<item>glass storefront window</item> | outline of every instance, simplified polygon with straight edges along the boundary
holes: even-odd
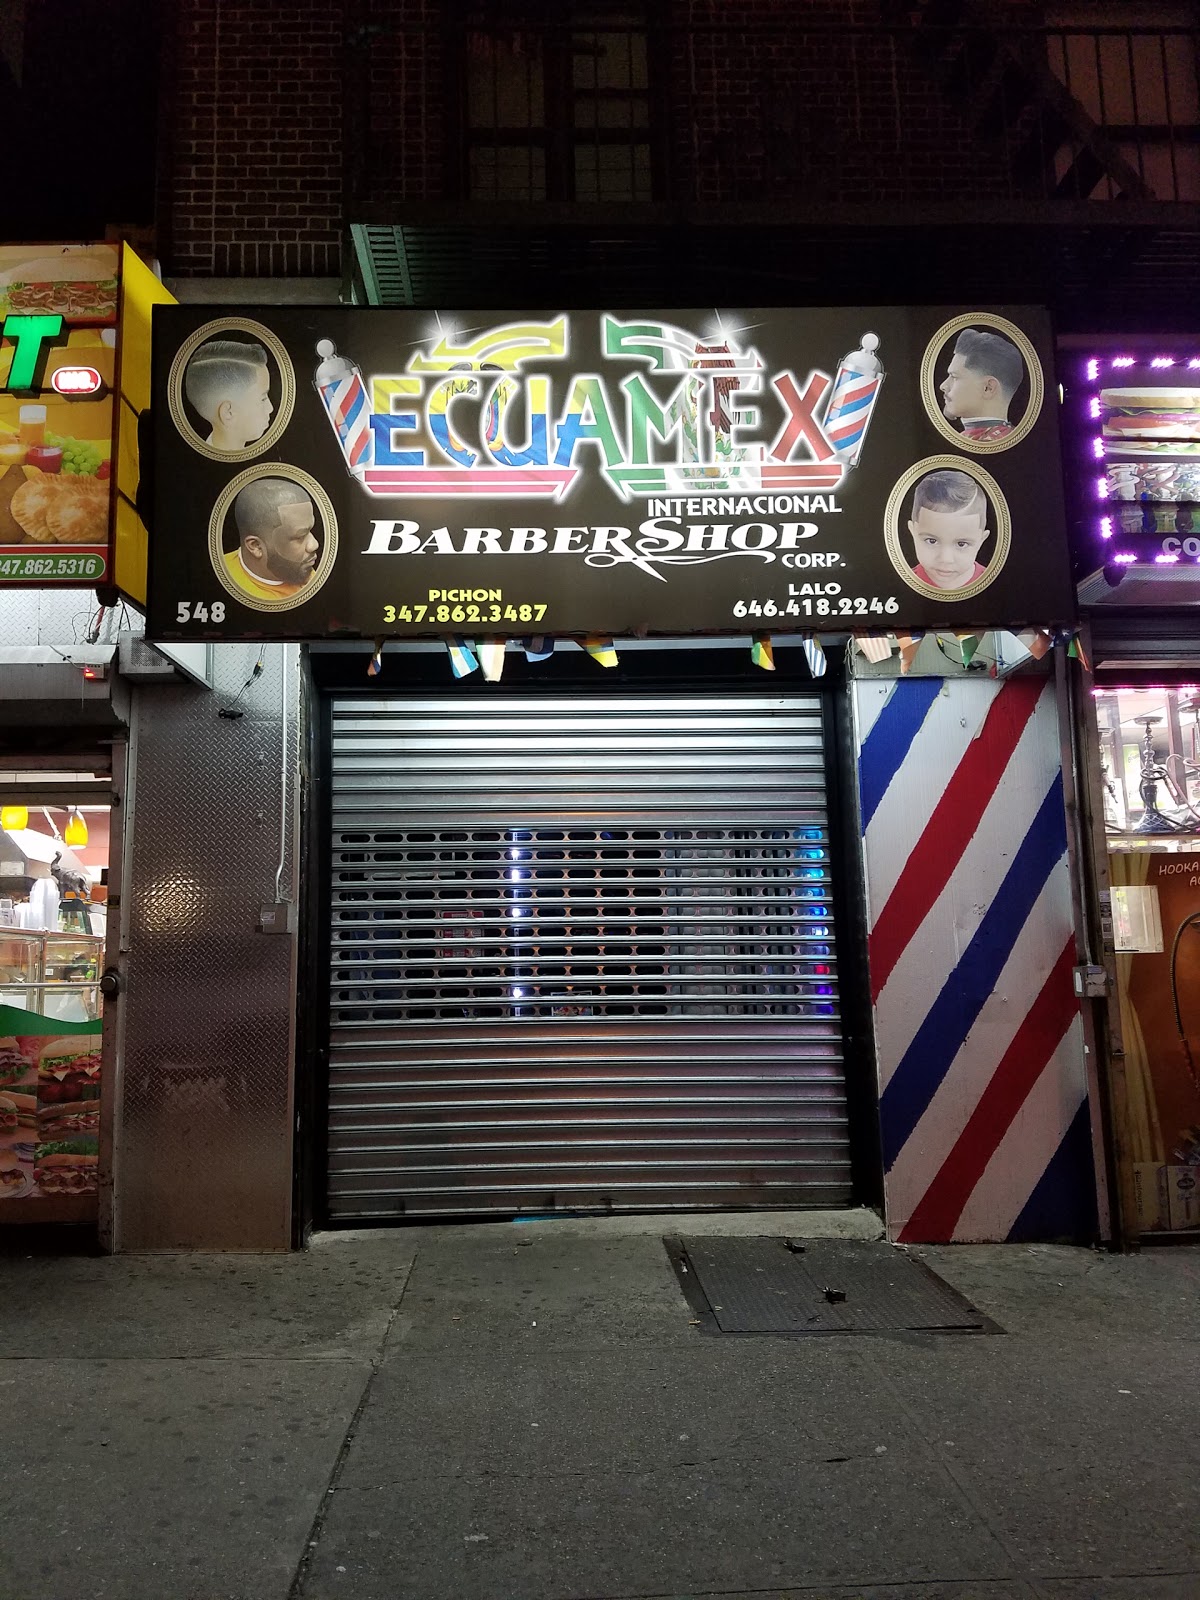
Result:
[[[1191,851],[1200,848],[1200,686],[1182,686],[1096,690],[1105,825],[1112,850],[1148,848]]]
[[[1129,1164],[1137,1212],[1132,1224],[1138,1233],[1193,1233],[1200,1229],[1200,686],[1176,685],[1095,691],[1110,885],[1109,899],[1128,1102],[1122,1136],[1122,1157]]]

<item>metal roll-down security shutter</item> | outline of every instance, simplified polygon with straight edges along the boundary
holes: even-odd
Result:
[[[849,1152],[832,910],[822,711],[818,697],[513,697],[442,700],[342,699],[333,704],[329,1211],[335,1219],[498,1212],[846,1204],[850,1195]]]

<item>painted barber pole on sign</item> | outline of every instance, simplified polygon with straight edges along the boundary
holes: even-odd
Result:
[[[855,686],[860,804],[867,886],[870,972],[880,1087],[880,1119],[889,1235],[902,1242],[1087,1238],[1095,1225],[1094,1185],[1081,1023],[1071,975],[1075,954],[1057,718],[1052,682],[1044,677],[1020,677],[1001,682],[932,679],[860,680]]]
[[[843,358],[837,371],[823,423],[824,432],[841,462],[848,467],[857,466],[884,375],[882,364],[877,354],[879,339],[872,331],[862,335],[860,347]]]

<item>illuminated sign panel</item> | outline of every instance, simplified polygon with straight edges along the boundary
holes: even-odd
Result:
[[[51,376],[51,385],[58,394],[68,396],[84,396],[98,393],[104,385],[100,374],[95,368],[88,366],[59,367]]]
[[[1200,563],[1200,356],[1195,347],[1149,354],[1107,352],[1082,357],[1072,421],[1082,454],[1075,475],[1085,502],[1082,522],[1084,565],[1102,564],[1115,588],[1124,570],[1139,564],[1188,568]]]
[[[11,585],[98,584],[109,577],[112,482],[113,400],[119,258],[116,245],[0,245],[0,588]]]
[[[464,630],[506,634],[798,631],[1066,622],[1071,613],[1047,319],[1037,308],[416,313],[348,308],[226,311],[175,306],[154,312],[155,533],[151,545],[150,628],[157,638],[430,636]]]

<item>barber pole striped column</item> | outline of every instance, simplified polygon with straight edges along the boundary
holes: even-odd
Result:
[[[988,682],[929,679],[859,680],[854,684],[860,799],[868,909],[870,973],[880,1086],[880,1113],[888,1234],[901,1242],[1087,1238],[1095,1226],[1095,1199],[1081,1022],[1072,983],[1074,944],[1056,704],[1050,681],[1031,677]]]

